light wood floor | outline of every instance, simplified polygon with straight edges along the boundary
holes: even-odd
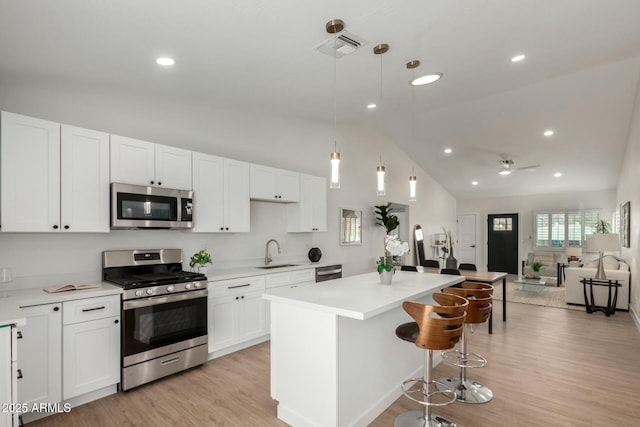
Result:
[[[494,401],[479,405],[456,403],[440,409],[439,413],[457,422],[458,426],[468,427],[535,426],[638,426],[640,421],[640,336],[629,314],[621,312],[607,319],[602,313],[587,314],[579,311],[520,304],[508,303],[508,322],[495,321],[493,336],[487,335],[485,326],[476,329],[469,339],[470,350],[483,354],[490,361],[486,367],[469,371],[469,377],[487,385],[494,391]],[[201,367],[75,408],[70,413],[57,415],[29,424],[29,427],[44,426],[286,426],[276,418],[276,403],[269,396],[269,342],[211,361]],[[420,408],[402,396],[370,425],[392,427],[395,416],[407,410]],[[456,369],[442,364],[435,369],[438,375],[456,375]],[[502,317],[501,304],[496,304],[496,321]],[[301,378],[300,393],[313,393],[305,388]]]

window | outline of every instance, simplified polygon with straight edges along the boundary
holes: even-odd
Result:
[[[508,217],[510,218],[494,218],[493,223],[493,231],[513,231],[512,218]]]
[[[537,248],[558,249],[568,246],[574,246],[581,247],[585,240],[585,235],[596,233],[596,228],[599,218],[599,211],[595,210],[587,211],[568,211],[536,212],[534,224],[535,229],[533,234],[536,236],[535,245]]]

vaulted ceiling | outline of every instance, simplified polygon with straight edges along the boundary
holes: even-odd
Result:
[[[193,104],[333,121],[334,92],[337,100],[338,124],[357,123],[378,127],[457,198],[465,198],[606,189],[614,188],[626,143],[640,71],[640,1],[634,0],[403,0],[300,1],[296,0],[196,0],[174,1],[0,0],[0,80],[9,84],[68,84],[121,89],[167,96]],[[344,20],[347,30],[369,43],[337,60],[312,48],[330,37],[324,24],[335,17]],[[422,62],[415,75],[434,70],[445,74],[439,82],[412,89],[408,82],[412,74],[404,65],[415,58]],[[535,172],[520,170],[508,176],[497,175],[500,159],[513,159],[515,167],[540,165]],[[161,68],[153,62],[160,56],[172,56],[177,62],[172,68]],[[391,50],[380,58],[371,52],[377,43],[388,43]],[[509,59],[520,52],[527,57],[516,64]],[[380,104],[375,110],[365,108],[370,101]],[[546,129],[554,129],[553,137],[542,136]]]

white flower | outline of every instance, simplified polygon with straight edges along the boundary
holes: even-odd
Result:
[[[393,256],[402,256],[409,252],[409,246],[407,242],[403,242],[396,236],[392,236],[386,235],[385,240],[386,250]]]

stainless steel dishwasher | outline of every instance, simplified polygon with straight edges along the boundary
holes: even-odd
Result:
[[[338,264],[334,265],[319,267],[316,268],[316,283],[335,279],[342,278],[342,264]]]

